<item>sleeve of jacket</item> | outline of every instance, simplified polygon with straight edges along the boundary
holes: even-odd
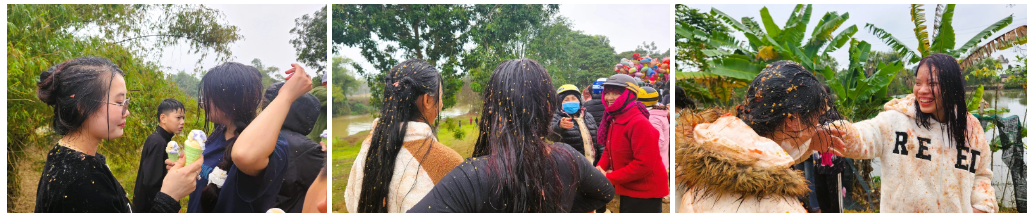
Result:
[[[970,156],[976,158],[969,158],[970,161],[976,160],[976,170],[974,170],[975,176],[974,187],[971,191],[971,204],[974,209],[990,213],[995,213],[998,209],[994,188],[991,184],[993,173],[990,161],[992,161],[990,148],[985,138],[984,132],[981,128],[979,121],[968,113],[968,134],[967,141],[972,147]],[[980,154],[976,155],[972,154],[975,150],[973,149],[981,149]]]
[[[575,161],[579,166],[579,177],[581,184],[578,185],[577,191],[583,194],[583,198],[581,203],[575,203],[571,212],[577,213],[588,212],[604,206],[614,198],[615,192],[614,187],[600,171],[591,166],[589,161],[581,155],[577,154],[572,154],[576,157]]]
[[[134,190],[134,203],[133,210],[137,212],[148,212],[152,205],[156,194],[159,192],[165,173],[165,166],[164,162],[167,157],[163,147],[167,143],[160,143],[163,141],[154,137],[148,137],[141,152],[141,162],[139,168],[141,170],[137,178]]]
[[[885,146],[894,145],[898,138],[895,132],[892,131],[892,125],[894,121],[907,118],[904,114],[894,111],[886,111],[880,113],[874,118],[855,123],[851,123],[844,120],[835,121],[831,126],[845,131],[845,135],[841,138],[845,145],[845,149],[838,149],[845,157],[857,159],[871,159],[880,155],[885,150]]]
[[[560,115],[556,113],[556,114],[553,115],[553,118],[550,124],[549,131],[552,133],[550,133],[546,136],[548,140],[550,140],[556,142],[560,142],[562,138],[562,134],[563,130],[559,127],[559,122],[561,119]]]
[[[614,184],[621,184],[644,178],[650,175],[652,170],[650,167],[658,166],[662,166],[657,143],[658,141],[658,131],[646,120],[631,122],[633,130],[631,133],[630,146],[632,149],[632,161],[625,166],[617,170],[607,173],[607,178]]]
[[[149,213],[177,213],[180,211],[181,207],[180,203],[165,193],[159,192],[153,200],[154,204],[153,208],[150,209]]]

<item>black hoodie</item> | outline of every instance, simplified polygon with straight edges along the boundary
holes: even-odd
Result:
[[[286,140],[289,146],[288,166],[284,175],[284,181],[277,198],[275,207],[279,208],[288,213],[300,213],[302,208],[306,192],[325,165],[326,152],[321,150],[322,146],[305,136],[311,133],[320,113],[320,101],[313,95],[306,93],[294,101],[287,115],[280,133]],[[269,102],[274,99],[283,83],[277,83],[270,86],[265,94],[265,99]]]

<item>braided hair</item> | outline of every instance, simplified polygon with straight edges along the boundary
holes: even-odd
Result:
[[[388,212],[387,198],[390,191],[390,185],[394,172],[397,155],[403,147],[404,137],[409,125],[408,121],[418,121],[429,122],[419,109],[417,105],[418,98],[424,95],[432,97],[437,101],[442,99],[439,94],[442,79],[438,70],[426,61],[419,59],[409,59],[391,68],[386,75],[383,97],[383,107],[381,111],[381,116],[372,133],[369,150],[365,162],[364,173],[365,177],[361,184],[361,192],[358,205],[358,212],[367,213],[383,213]]]

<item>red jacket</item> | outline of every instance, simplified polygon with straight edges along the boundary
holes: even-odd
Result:
[[[668,174],[662,162],[658,146],[659,133],[638,109],[632,108],[617,116],[609,127],[610,134],[605,149],[598,166],[611,171],[605,175],[615,187],[616,194],[638,198],[661,198],[669,194]]]

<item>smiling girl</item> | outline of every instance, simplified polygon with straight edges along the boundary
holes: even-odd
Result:
[[[859,159],[880,158],[883,177],[880,212],[994,212],[998,209],[991,181],[991,151],[985,139],[980,124],[967,110],[965,103],[965,81],[956,60],[951,56],[943,54],[934,54],[922,59],[919,63],[913,88],[914,93],[902,98],[893,100],[884,105],[885,111],[874,118],[853,124],[843,121],[835,122],[846,133],[842,138],[846,146],[838,149],[844,156]]]

